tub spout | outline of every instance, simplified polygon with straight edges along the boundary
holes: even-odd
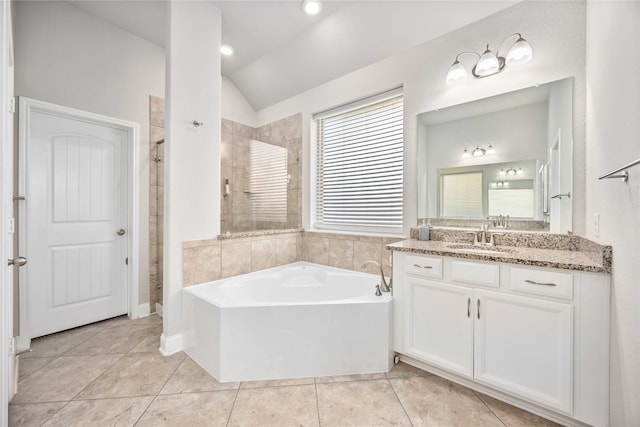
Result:
[[[362,264],[360,268],[364,268],[370,265],[375,265],[380,268],[381,281],[380,286],[380,290],[383,292],[389,292],[391,291],[392,283],[392,279],[388,284],[387,282],[381,265],[377,261],[371,260]]]

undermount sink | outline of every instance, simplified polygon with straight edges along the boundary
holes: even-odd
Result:
[[[478,246],[470,244],[448,244],[447,247],[451,249],[472,253],[487,254],[505,254],[513,252],[508,249],[500,247],[484,246]]]

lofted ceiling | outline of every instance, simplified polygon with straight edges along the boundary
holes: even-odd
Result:
[[[222,12],[222,41],[235,49],[234,56],[222,58],[222,74],[230,79],[255,109],[259,110],[392,55],[419,45],[517,3],[513,0],[481,1],[476,0],[436,1],[427,0],[324,1],[322,12],[316,16],[308,16],[302,11],[301,0],[261,1],[212,1]],[[75,6],[162,47],[164,43],[166,10],[164,1],[153,0],[137,1],[68,0]]]

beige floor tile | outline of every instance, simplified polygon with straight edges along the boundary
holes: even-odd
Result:
[[[157,397],[136,425],[137,427],[150,426],[148,427],[171,426],[181,427],[186,426],[205,426],[209,427],[226,426],[236,394],[236,390],[228,391],[166,395]]]
[[[70,402],[48,421],[43,425],[50,426],[70,427],[75,426],[79,427],[88,426],[94,427],[121,426],[130,426],[134,425],[154,398],[152,397],[139,397],[135,398],[127,398],[95,400],[75,401]]]
[[[150,329],[148,335],[139,342],[130,352],[134,353],[141,352],[159,352],[160,344],[160,339],[162,332],[162,325]]]
[[[162,325],[163,319],[159,315],[155,314],[151,314],[151,315],[144,317],[136,319],[131,319],[126,315],[121,316],[112,318],[101,322],[95,323],[94,325],[101,327],[128,326],[153,326]]]
[[[11,402],[15,403],[28,403],[62,401],[69,401],[105,371],[119,359],[122,355],[99,355],[95,356],[62,356],[18,383],[18,392]]]
[[[422,376],[427,376],[432,375],[431,373],[402,362],[401,361],[398,365],[394,365],[391,370],[386,374],[387,378],[404,378]]]
[[[8,425],[12,427],[23,427],[40,426],[50,418],[64,406],[66,402],[54,402],[50,403],[27,404],[19,405],[9,405],[8,412]]]
[[[19,380],[23,379],[45,366],[57,358],[55,357],[41,357],[36,358],[27,358],[25,359],[19,358]]]
[[[317,384],[318,404],[320,422],[322,426],[411,426],[410,422],[388,381],[384,380],[362,381],[322,384]]]
[[[374,373],[370,374],[364,374],[346,375],[336,376],[316,377],[316,383],[318,384],[353,381],[373,380],[380,379],[386,379],[385,373]]]
[[[306,378],[295,378],[291,379],[269,380],[248,381],[240,383],[240,388],[243,389],[261,388],[268,387],[277,387],[286,386],[305,385],[314,384],[315,381],[313,377]]]
[[[543,418],[486,395],[476,392],[475,394],[495,413],[506,426],[511,427],[555,427],[560,425],[552,421]]]
[[[118,326],[116,327],[102,328],[98,333],[73,349],[68,354],[78,355],[85,354],[122,354],[128,352],[155,331],[155,327],[151,326],[138,326],[134,327],[128,326]]]
[[[291,426],[318,426],[318,420],[315,389],[315,385],[303,385],[299,386],[279,387],[252,389],[243,389],[239,390],[228,425],[247,427],[257,426],[261,427],[274,426],[282,427]]]
[[[77,396],[77,399],[93,399],[100,398],[146,396],[155,395],[160,391],[182,361],[184,357],[184,353],[166,357],[158,353],[131,353],[125,355],[99,378]]]
[[[60,356],[65,354],[98,333],[101,329],[92,325],[82,327],[34,339],[31,343],[32,352],[25,353],[20,356],[23,360],[28,358],[37,357],[47,357]]]
[[[476,427],[487,426],[503,426],[499,419],[489,410],[471,390],[436,376],[428,376],[426,377],[415,377],[389,380],[408,414],[414,426],[472,426]]]
[[[221,383],[211,376],[202,368],[187,356],[167,383],[159,394],[171,394],[201,392],[238,389],[239,383]]]

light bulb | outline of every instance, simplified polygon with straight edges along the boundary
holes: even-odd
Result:
[[[505,63],[508,65],[516,65],[523,64],[529,62],[532,58],[532,49],[529,43],[524,39],[521,36],[516,42],[510,49],[507,54]]]
[[[495,149],[492,145],[493,144],[489,144],[489,145],[486,151],[486,154],[495,154],[496,150]]]
[[[496,73],[500,70],[500,64],[495,54],[489,50],[488,46],[487,44],[487,48],[483,54],[478,61],[475,67],[475,73],[479,76],[487,76]]]
[[[505,173],[504,169],[501,169],[499,173],[500,176],[504,176],[505,174]]]
[[[524,174],[524,172],[522,168],[519,168],[517,172],[518,175],[520,175]]]
[[[473,157],[480,157],[485,155],[487,150],[478,147],[477,145],[476,149],[474,149],[472,153]]]
[[[464,80],[467,76],[467,72],[464,66],[460,62],[456,60],[450,68],[447,74],[446,81],[448,83],[459,80]]]
[[[306,13],[310,15],[316,15],[321,11],[322,7],[322,6],[319,0],[304,0],[303,3],[303,8]]]
[[[465,148],[462,155],[462,158],[467,158],[471,157],[471,154],[468,149]]]
[[[232,55],[234,53],[234,49],[231,46],[227,45],[221,45],[220,50],[221,54],[228,56]]]

